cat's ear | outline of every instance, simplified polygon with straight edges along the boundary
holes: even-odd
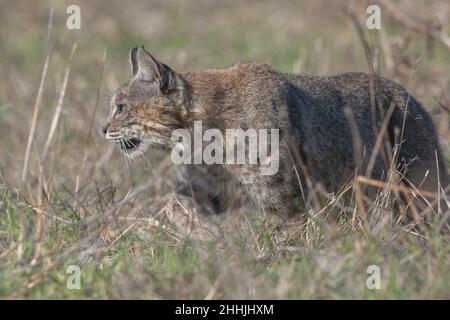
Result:
[[[130,53],[130,57],[133,73],[134,78],[141,80],[148,81],[157,81],[161,79],[161,76],[159,64],[156,59],[155,59],[147,52],[146,52],[144,48],[133,48]]]
[[[133,75],[135,79],[153,82],[154,81],[159,82],[160,88],[163,93],[167,93],[177,88],[177,84],[179,79],[177,74],[171,69],[166,65],[158,61],[150,54],[143,48],[135,48],[131,50],[130,57],[132,67],[133,71]]]
[[[137,73],[138,68],[137,61],[137,52],[138,48],[136,47],[134,47],[130,52],[130,65],[132,69],[132,73],[133,77],[135,77]]]

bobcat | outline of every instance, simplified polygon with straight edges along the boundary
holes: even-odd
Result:
[[[449,180],[432,120],[421,104],[400,85],[382,77],[360,73],[347,73],[326,77],[292,75],[279,72],[267,64],[240,64],[224,69],[216,69],[197,72],[176,72],[156,59],[143,48],[133,48],[129,54],[133,77],[116,91],[111,100],[111,113],[102,129],[109,141],[118,144],[127,157],[134,158],[144,153],[149,146],[174,146],[170,135],[177,129],[193,130],[195,121],[202,121],[203,130],[214,128],[224,132],[228,128],[257,129],[279,128],[279,169],[275,175],[259,175],[258,165],[220,164],[194,164],[185,166],[185,178],[176,190],[180,193],[187,194],[217,213],[232,205],[232,195],[239,189],[265,210],[282,214],[293,214],[312,201],[312,189],[321,189],[327,192],[336,192],[358,172],[376,179],[384,179],[390,166],[392,147],[397,146],[396,160],[405,184],[419,186],[422,190],[436,191],[439,184],[445,187]],[[383,130],[385,124],[381,148],[376,147],[379,132]]]

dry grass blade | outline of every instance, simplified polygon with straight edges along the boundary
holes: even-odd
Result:
[[[55,111],[50,127],[49,133],[46,141],[44,147],[44,151],[42,152],[41,161],[45,159],[48,151],[57,126],[60,115],[61,114],[62,106],[66,90],[71,67],[72,60],[77,47],[76,42],[72,47],[71,54],[70,52],[69,62],[65,72],[63,83],[60,92]]]
[[[42,101],[43,90],[45,82],[47,75],[48,68],[51,56],[50,42],[50,38],[53,20],[53,7],[50,11],[48,26],[48,33],[47,52],[43,68],[39,87],[33,110],[33,113],[31,123],[26,149],[23,166],[21,180],[22,183],[25,182],[28,170],[31,149],[33,142],[39,113]]]
[[[407,194],[418,194],[425,197],[433,198],[433,199],[437,197],[438,196],[434,193],[416,189],[418,188],[411,188],[399,185],[395,185],[389,184],[385,182],[368,178],[364,176],[358,176],[357,179],[358,182],[369,185],[381,188],[385,188],[387,189],[394,190]]]
[[[95,117],[97,110],[100,98],[101,87],[102,85],[104,73],[104,69],[106,61],[107,55],[107,48],[105,48],[103,53],[100,73],[99,84],[97,88],[96,97],[94,106],[89,126],[88,135],[87,139],[89,144],[92,131],[94,124]]]
[[[429,36],[441,43],[448,49],[450,50],[450,37],[446,34],[437,28],[429,24],[424,23],[415,18],[411,17],[397,8],[390,0],[380,0],[380,1],[386,12],[390,17],[404,25],[409,28]]]
[[[380,153],[382,145],[383,140],[386,136],[389,123],[396,106],[393,102],[391,104],[383,121],[382,126],[377,136],[376,142],[370,157],[367,168],[366,172],[366,176],[371,176],[376,160],[377,157]]]
[[[351,20],[358,34],[358,36],[363,46],[365,54],[369,69],[370,74],[374,74],[376,72],[374,64],[374,60],[373,58],[374,56],[371,48],[365,35],[364,30],[361,24],[358,19],[356,14],[354,11],[350,11],[349,14]]]

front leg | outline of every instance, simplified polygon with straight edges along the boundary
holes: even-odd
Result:
[[[192,198],[195,204],[201,208],[206,213],[210,213],[217,214],[227,209],[225,206],[227,202],[225,188],[229,183],[224,173],[218,167],[202,165],[186,165],[183,169],[182,178],[176,189],[176,193],[182,195]]]

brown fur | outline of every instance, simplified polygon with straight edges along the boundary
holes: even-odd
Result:
[[[266,64],[242,64],[225,69],[178,73],[156,60],[142,48],[134,48],[131,53],[133,78],[119,88],[112,100],[112,112],[103,129],[109,139],[122,145],[125,153],[134,156],[145,151],[147,145],[171,145],[171,134],[173,130],[182,128],[192,130],[194,121],[202,121],[203,129],[216,128],[223,132],[228,128],[257,129],[280,129],[280,167],[277,174],[270,176],[259,175],[258,165],[187,165],[186,170],[186,179],[180,183],[178,191],[194,197],[201,203],[217,212],[230,205],[230,195],[240,189],[262,207],[270,211],[289,214],[297,211],[294,204],[311,204],[312,198],[310,190],[318,185],[329,192],[336,192],[345,182],[350,180],[356,169],[363,174],[389,105],[394,104],[394,110],[389,120],[387,146],[391,147],[400,142],[396,134],[403,126],[403,119],[406,119],[398,160],[399,165],[408,164],[403,171],[409,181],[418,185],[424,178],[425,172],[429,171],[428,177],[423,185],[427,190],[436,191],[439,182],[445,186],[449,181],[439,148],[435,128],[429,116],[420,103],[399,85],[380,77],[371,78],[363,73],[350,73],[329,77],[311,77],[282,74]],[[384,146],[375,159],[371,176],[377,179],[384,179],[389,165]],[[128,153],[125,143],[137,135],[128,132],[119,134],[125,127],[140,133],[133,141],[140,145]],[[370,84],[372,79],[376,106],[374,111],[370,96]],[[351,122],[355,125],[361,150],[355,150],[355,134]],[[437,154],[440,174],[437,174],[435,153]],[[120,113],[117,105],[122,105]]]

